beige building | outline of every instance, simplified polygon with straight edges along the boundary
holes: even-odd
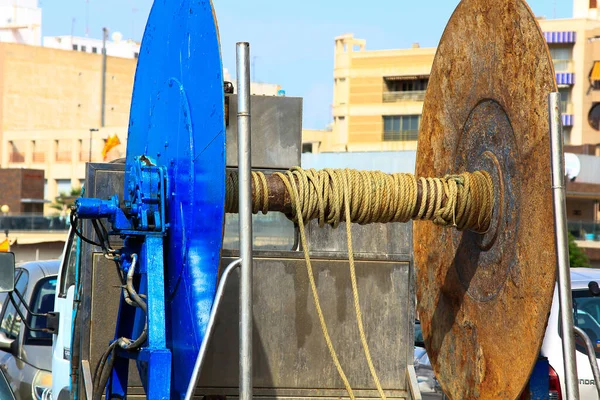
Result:
[[[1,168],[32,168],[45,170],[46,184],[45,198],[52,201],[60,192],[69,192],[72,187],[79,187],[84,177],[84,165],[88,160],[101,161],[105,140],[116,133],[121,143],[108,154],[107,160],[124,155],[133,80],[137,60],[107,56],[105,127],[101,128],[102,92],[102,55],[0,42],[0,142]]]
[[[333,119],[331,131],[305,131],[303,140],[307,151],[370,151],[415,150],[416,146],[424,98],[436,48],[421,48],[416,43],[409,49],[385,50],[366,50],[366,40],[355,38],[351,33],[335,38],[334,60]],[[551,20],[540,18],[539,22],[549,47],[554,62],[557,81],[562,99],[563,124],[565,129],[565,143],[575,145],[600,143],[600,13],[598,0],[574,0],[574,18]]]

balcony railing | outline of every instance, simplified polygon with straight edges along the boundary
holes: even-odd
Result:
[[[15,153],[14,151],[9,154],[9,162],[14,163],[22,163],[25,161],[25,157],[24,153],[16,152]]]
[[[69,225],[69,217],[51,216],[45,216],[37,214],[21,214],[17,215],[0,216],[0,232],[9,231],[64,231],[68,229]]]
[[[403,91],[383,92],[383,102],[390,102],[411,101],[424,101],[426,90],[422,90],[420,91]]]
[[[583,221],[569,220],[567,225],[570,233],[578,240],[587,240],[600,241],[600,222],[588,221]]]
[[[553,61],[555,69],[555,72],[573,72],[573,61],[571,60],[555,59]]]
[[[403,130],[401,131],[384,131],[383,141],[414,141],[418,140],[418,130]]]
[[[32,162],[35,163],[45,163],[46,161],[46,153],[44,152],[33,152],[32,155]]]
[[[560,110],[562,114],[573,114],[573,108],[572,103],[571,103],[567,101],[561,101],[561,105]]]
[[[56,162],[71,162],[72,158],[72,152],[70,151],[57,151],[55,155],[56,157]]]

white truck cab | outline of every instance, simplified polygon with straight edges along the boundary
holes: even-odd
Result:
[[[73,227],[71,226],[65,246],[59,272],[59,279],[55,296],[55,311],[59,313],[59,323],[58,334],[53,336],[52,361],[52,395],[53,400],[57,400],[68,399],[71,388],[71,364],[72,322],[74,319],[74,302],[76,293],[77,281],[77,269],[79,265],[80,251],[80,239],[75,233]]]
[[[582,329],[590,338],[596,349],[596,359],[600,358],[600,296],[594,296],[589,289],[588,284],[593,281],[600,283],[600,269],[582,268],[571,268],[571,280],[574,320],[574,325]],[[540,355],[547,357],[551,368],[550,373],[550,399],[566,400],[566,386],[562,348],[562,336],[560,323],[558,291],[556,286],[555,289],[551,311]],[[583,342],[580,338],[576,338],[576,362],[579,385],[580,400],[594,400],[599,399],[587,353]]]

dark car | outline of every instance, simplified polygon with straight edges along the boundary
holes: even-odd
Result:
[[[52,360],[52,334],[28,329],[27,325],[34,329],[46,327],[46,318],[42,316],[35,316],[27,313],[16,294],[12,294],[14,300],[20,307],[21,312],[27,319],[27,324],[24,324],[14,305],[10,300],[7,293],[0,293],[0,370],[6,378],[17,400],[50,400],[52,384],[51,364]],[[42,314],[53,310],[59,264],[58,260],[26,262],[17,266],[15,272],[15,286],[33,313]]]

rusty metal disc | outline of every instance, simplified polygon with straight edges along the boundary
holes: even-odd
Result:
[[[553,223],[550,152],[547,99],[549,93],[557,90],[553,66],[544,37],[529,7],[522,0],[463,0],[453,14],[442,36],[433,65],[425,100],[417,156],[416,176],[435,176],[484,169],[492,175],[495,188],[495,202],[492,226],[486,234],[459,231],[424,222],[414,222],[414,247],[417,278],[418,313],[428,353],[436,375],[445,393],[452,399],[516,399],[525,386],[538,356],[547,323],[556,276],[555,232]]]

